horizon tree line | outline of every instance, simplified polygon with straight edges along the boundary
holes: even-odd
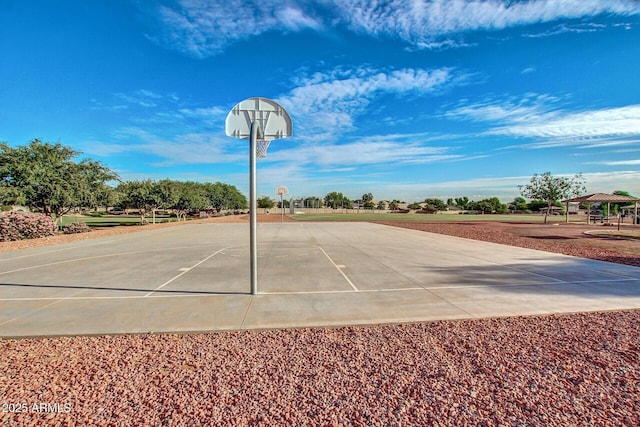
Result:
[[[246,198],[235,186],[219,182],[205,183],[164,179],[159,181],[149,180],[120,181],[118,174],[100,162],[86,158],[76,160],[82,153],[59,143],[53,144],[34,139],[27,145],[14,148],[5,143],[0,143],[0,202],[1,206],[22,205],[34,211],[43,213],[55,219],[76,210],[114,207],[137,210],[141,217],[141,222],[145,222],[145,216],[150,213],[154,215],[157,210],[172,210],[178,219],[185,218],[188,211],[238,209],[245,209],[248,204]]]
[[[248,206],[247,199],[235,186],[219,182],[205,183],[164,179],[159,181],[149,180],[120,181],[118,174],[100,162],[87,158],[76,160],[82,153],[59,143],[53,144],[34,139],[27,145],[12,148],[6,143],[0,143],[0,204],[5,205],[23,205],[57,219],[71,211],[85,208],[112,207],[137,210],[143,222],[146,215],[161,210],[172,210],[178,219],[184,219],[188,211],[244,209]],[[474,201],[466,197],[450,198],[445,202],[436,198],[427,198],[422,202],[409,204],[407,208],[430,212],[444,211],[451,205],[462,210],[486,213],[505,213],[509,211],[539,211],[546,207],[546,214],[561,200],[580,195],[587,190],[581,173],[571,178],[552,176],[550,172],[534,174],[529,184],[517,186],[523,197],[517,197],[509,204],[501,203],[497,197]],[[359,200],[351,200],[341,192],[333,191],[322,197],[307,197],[303,198],[305,207],[328,207],[334,209],[352,209],[355,203],[364,209],[397,210],[402,203],[396,199],[390,201],[380,200],[376,205],[372,192],[365,193]],[[261,207],[269,204],[265,195],[260,201]],[[617,194],[629,195],[628,192],[617,190]]]

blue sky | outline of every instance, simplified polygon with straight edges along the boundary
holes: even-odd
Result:
[[[285,107],[293,119],[293,137],[272,142],[267,157],[258,162],[258,193],[275,197],[276,186],[287,185],[291,196],[321,196],[337,190],[354,199],[370,191],[376,199],[422,200],[427,197],[497,197],[510,202],[534,173],[584,174],[589,192],[624,190],[640,195],[640,2],[632,0],[443,0],[385,1],[343,0],[294,1],[186,0],[182,1],[118,0],[0,0],[0,140],[19,146],[36,138],[68,145],[116,170],[122,179],[170,179],[229,182],[248,195],[248,142],[224,136],[224,119],[231,108],[244,99],[258,96],[271,98]]]

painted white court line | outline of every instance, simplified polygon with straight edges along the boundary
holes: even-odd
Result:
[[[114,296],[97,296],[43,297],[34,297],[14,298],[0,299],[0,301],[4,301],[8,302],[13,301],[54,301],[77,300],[127,300],[157,298],[193,298],[231,296],[251,296],[250,294],[242,293],[226,293],[206,292],[195,294],[176,294],[172,295],[158,294],[151,295],[154,291],[144,295]],[[259,292],[259,295],[284,295],[307,294],[340,294],[355,293],[378,292],[393,292],[413,290],[427,290],[418,286],[417,288],[398,288],[365,290],[337,290],[315,291],[293,291]]]
[[[216,255],[220,253],[226,249],[228,249],[228,247],[219,250],[208,256],[202,260],[190,267],[180,268],[181,273],[180,273],[162,284],[151,292],[147,293],[144,297],[147,297],[160,290],[183,275],[190,271],[194,268],[200,265]]]
[[[108,245],[125,240],[140,238],[134,233],[109,237],[108,236],[96,238],[98,239],[111,239],[109,240],[103,240],[92,242],[83,241],[81,244],[76,244],[77,242],[55,244],[49,247],[50,249],[46,249],[46,247],[41,251],[34,253],[24,254],[26,255],[11,256],[12,252],[6,252],[7,257],[5,258],[1,252],[0,255],[0,263],[8,261],[13,261],[24,258],[44,256],[59,252],[68,251],[76,249],[83,249],[90,246],[104,245]],[[142,232],[157,234],[173,230],[170,227],[169,229],[159,230],[146,230]],[[70,245],[59,249],[58,245]]]
[[[6,271],[0,271],[0,275],[8,274],[35,269],[76,262],[121,256],[133,255],[157,252],[164,252],[181,249],[191,249],[201,247],[208,247],[211,245],[196,245],[192,246],[185,246],[146,250],[125,252],[121,252],[110,254],[97,255],[93,256],[69,259],[48,263],[29,266]]]
[[[27,316],[32,316],[33,314],[43,310],[61,302],[63,302],[59,299],[54,298],[48,299],[50,298],[39,298],[38,301],[50,301],[50,302],[29,312]],[[14,321],[20,317],[13,317],[0,322],[0,326],[3,326]],[[73,298],[73,295],[77,295],[83,291],[78,291],[68,298]],[[19,300],[21,299],[16,299]]]
[[[520,285],[506,284],[478,285],[460,285],[428,287],[391,288],[373,289],[337,290],[299,291],[287,291],[259,292],[259,295],[278,295],[315,294],[319,295],[324,294],[373,293],[395,292],[412,291],[432,291],[458,289],[472,289],[489,288],[512,287],[520,287],[524,288],[528,287],[551,286],[562,287],[570,285],[574,285],[617,282],[634,282],[638,279],[624,279],[612,281],[607,280],[599,281],[591,281],[537,283],[524,284]],[[0,299],[1,302],[36,301],[54,301],[77,300],[119,300],[151,298],[195,298],[229,296],[251,296],[250,294],[242,293],[227,293],[205,292],[194,294],[153,294],[157,289],[144,295],[114,296],[79,296],[57,297],[26,297],[8,298]],[[165,283],[167,284],[193,268],[193,266],[186,271]],[[212,254],[207,258],[210,258],[216,254]]]
[[[409,288],[399,288],[377,289],[359,289],[355,291],[349,290],[338,290],[316,291],[284,291],[264,292],[260,292],[261,295],[280,295],[311,294],[335,294],[358,293],[366,293],[387,292],[391,292],[408,291],[417,290],[424,291],[429,289],[421,287],[413,287]]]
[[[359,290],[351,281],[347,276],[341,269],[346,267],[343,265],[337,265],[325,251],[322,247],[313,245],[310,245],[316,247],[326,256],[326,257],[330,262],[336,269],[344,278],[355,291],[359,291]]]

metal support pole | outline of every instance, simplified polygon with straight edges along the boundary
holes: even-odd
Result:
[[[280,194],[281,198],[281,204],[280,202],[281,208],[281,223],[283,223],[284,213],[283,196],[283,194]]]
[[[257,287],[257,212],[256,185],[257,181],[256,176],[256,142],[259,125],[255,122],[251,122],[250,145],[250,264],[251,286],[251,294],[256,296],[258,292]]]

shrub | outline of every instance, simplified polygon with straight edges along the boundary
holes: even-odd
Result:
[[[74,222],[76,223],[71,223],[64,226],[63,229],[63,233],[66,234],[72,234],[83,233],[92,231],[91,229],[86,223],[82,222]]]
[[[50,236],[57,234],[57,227],[52,218],[46,215],[12,211],[0,214],[0,241],[11,241],[38,238]]]

